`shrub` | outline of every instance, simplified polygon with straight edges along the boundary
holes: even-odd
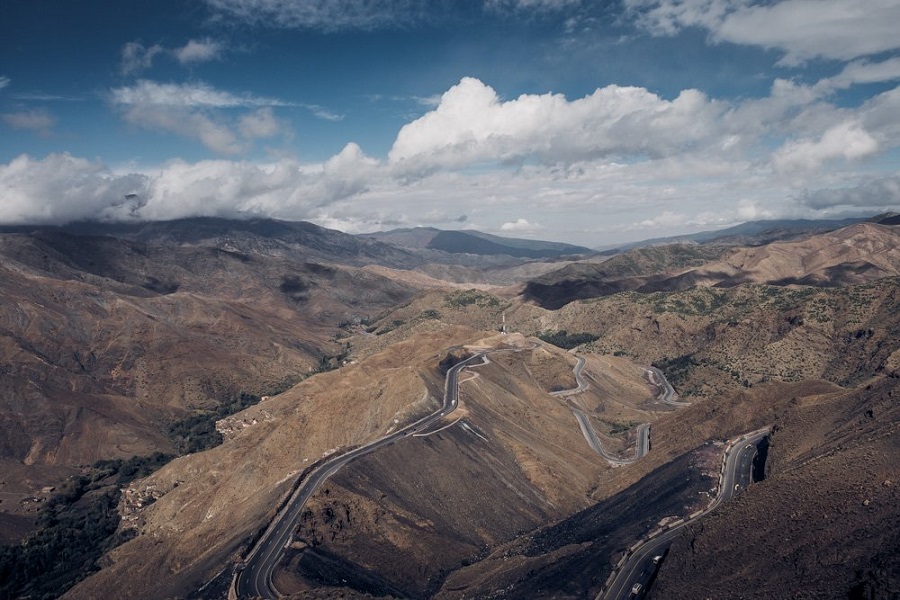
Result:
[[[597,340],[599,336],[585,332],[569,334],[565,329],[560,331],[552,332],[547,331],[537,334],[537,337],[543,341],[565,349],[571,349],[583,344]]]

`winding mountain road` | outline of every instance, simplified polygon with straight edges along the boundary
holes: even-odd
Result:
[[[648,453],[650,449],[650,423],[643,423],[636,428],[636,444],[633,458],[622,458],[608,452],[603,446],[586,412],[568,398],[588,390],[589,386],[583,375],[583,371],[586,361],[585,357],[577,356],[577,361],[573,371],[577,384],[576,388],[552,392],[551,395],[567,399],[567,403],[578,423],[583,435],[591,448],[600,456],[615,466],[622,466],[634,463]],[[675,391],[658,369],[650,368],[645,370],[648,375],[648,380],[660,390],[660,401],[675,405],[681,406],[689,404],[674,401]]]
[[[537,347],[533,345],[527,348],[511,348],[480,351],[453,366],[446,374],[442,408],[407,426],[370,443],[327,458],[301,481],[288,501],[271,522],[233,578],[229,598],[255,598],[274,599],[280,596],[272,581],[273,574],[284,550],[291,540],[303,506],[328,478],[350,462],[405,437],[421,433],[455,410],[459,402],[459,374],[464,369],[489,363],[488,354],[495,352],[519,352]],[[601,456],[614,465],[631,464],[649,452],[650,423],[638,425],[635,457],[624,459],[608,454],[603,448],[586,414],[567,399],[589,444]],[[552,393],[557,396],[566,397],[584,392],[589,386],[583,375],[585,359],[578,356],[574,371],[577,388]],[[658,377],[664,386],[664,401],[673,399],[674,391],[659,372]],[[651,383],[659,384],[651,379]]]
[[[688,406],[692,403],[677,400],[677,395],[674,389],[665,377],[661,370],[655,367],[649,367],[644,370],[650,384],[656,386],[659,391],[657,399],[661,402],[673,406]]]
[[[746,489],[752,482],[753,461],[757,453],[757,446],[770,432],[767,428],[745,434],[730,441],[724,454],[722,470],[720,473],[718,494],[707,507],[684,518],[652,532],[631,546],[609,578],[603,590],[597,595],[595,600],[619,600],[644,597],[666,554],[668,546],[675,537],[679,535],[682,527],[707,514],[742,490]]]
[[[240,598],[255,598],[274,599],[281,596],[272,584],[272,575],[285,548],[289,544],[302,508],[311,496],[326,480],[349,462],[430,426],[457,408],[459,398],[458,391],[460,370],[483,363],[488,351],[481,351],[457,364],[447,371],[442,408],[408,426],[368,444],[329,458],[312,471],[297,488],[287,503],[260,538],[234,579],[230,596]]]
[[[577,361],[573,371],[576,381],[577,387],[571,389],[551,392],[551,395],[562,397],[566,397],[584,392],[588,389],[589,385],[583,377],[583,371],[586,361],[584,357],[576,356]]]

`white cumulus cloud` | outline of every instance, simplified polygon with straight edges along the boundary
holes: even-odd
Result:
[[[896,57],[878,62],[872,62],[865,60],[854,61],[846,65],[842,71],[834,77],[822,80],[816,84],[815,88],[826,92],[835,89],[845,89],[857,84],[877,83],[893,81],[900,79],[900,57]]]
[[[0,223],[45,223],[56,224],[84,218],[100,219],[123,204],[126,195],[144,190],[147,179],[139,175],[115,175],[103,164],[65,154],[52,154],[41,160],[36,160],[26,155],[21,155],[7,164],[0,164],[0,197],[4,198],[0,205]]]
[[[523,218],[518,218],[516,221],[503,223],[500,228],[504,232],[527,233],[533,233],[541,230],[543,227],[536,223],[532,223]]]
[[[276,119],[272,107],[285,106],[289,103],[274,99],[256,97],[250,94],[238,95],[214,88],[204,83],[173,84],[142,80],[135,85],[113,89],[110,94],[110,100],[117,108],[126,122],[150,130],[163,131],[197,140],[214,152],[221,154],[237,154],[248,149],[252,139],[273,137],[280,132],[290,133],[288,127]],[[225,113],[222,109],[237,109],[258,108],[255,112],[242,115],[236,119]]]
[[[133,105],[125,108],[122,115],[126,122],[152,131],[163,131],[198,140],[209,149],[220,154],[238,154],[246,149],[238,135],[224,118],[210,115],[203,111],[184,109],[186,108],[154,105]]]
[[[669,102],[643,88],[608,86],[580,99],[570,101],[560,94],[523,95],[513,100],[502,101],[493,89],[475,78],[465,78],[441,96],[441,102],[435,109],[400,129],[388,158],[399,170],[409,173],[426,173],[438,168],[461,168],[480,162],[516,161],[527,158],[535,158],[547,163],[566,163],[595,158],[640,156],[658,157],[689,150],[721,135],[716,122],[723,108],[696,90],[686,90]]]
[[[124,75],[131,75],[152,68],[154,60],[161,55],[171,56],[179,63],[183,65],[192,65],[219,59],[225,51],[225,46],[221,42],[209,38],[202,40],[190,40],[183,46],[175,48],[167,48],[159,44],[145,46],[140,40],[126,43],[121,50],[120,72]]]
[[[128,75],[142,71],[151,68],[154,58],[165,51],[163,47],[157,44],[147,47],[138,41],[126,43],[123,47],[121,53],[121,57],[120,70],[123,75]]]
[[[897,171],[888,159],[900,148],[900,87],[882,92],[858,107],[837,106],[817,85],[777,80],[766,98],[719,101],[689,89],[668,100],[641,88],[607,86],[574,101],[557,94],[525,95],[507,101],[477,79],[465,79],[442,95],[434,109],[400,129],[387,160],[372,158],[352,141],[330,159],[311,164],[287,158],[261,164],[239,160],[170,161],[134,174],[111,170],[98,162],[56,154],[40,159],[21,156],[0,168],[0,222],[62,222],[78,218],[121,219],[168,219],[195,215],[246,216],[305,219],[358,232],[403,226],[430,225],[455,229],[457,215],[467,215],[466,227],[502,234],[530,233],[594,247],[644,237],[657,237],[735,224],[745,219],[832,216],[844,211],[897,206]],[[276,105],[266,105],[254,96],[234,94],[202,85],[138,84],[119,95],[123,103],[113,103],[122,118],[133,125],[194,139],[223,154],[237,154],[261,139],[284,135]]]
[[[147,172],[131,173],[115,172],[102,163],[62,154],[52,154],[40,160],[24,154],[0,166],[0,223],[44,223],[59,224],[81,219],[122,220],[164,220],[195,216],[217,216],[230,218],[260,216],[297,220],[310,218],[320,208],[364,191],[367,186],[379,182],[378,161],[366,156],[356,144],[349,144],[339,153],[321,164],[303,164],[288,158],[262,164],[231,160],[204,160],[191,163],[177,158]]]
[[[778,171],[814,170],[819,168],[825,163],[836,159],[853,160],[870,156],[878,150],[878,143],[858,122],[847,122],[836,125],[824,132],[818,140],[803,140],[789,141],[776,151],[773,156],[773,163]]]
[[[149,80],[140,80],[134,85],[111,89],[111,99],[114,104],[123,105],[155,105],[177,107],[233,108],[238,107],[292,106],[293,104],[274,98],[259,97],[248,93],[240,95],[217,89],[203,82],[196,82],[179,84],[173,83],[161,83]]]
[[[283,125],[275,116],[271,108],[267,107],[243,116],[239,119],[238,126],[239,130],[244,137],[249,139],[273,137],[278,134]]]

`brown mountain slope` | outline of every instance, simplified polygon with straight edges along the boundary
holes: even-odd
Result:
[[[688,530],[676,541],[660,572],[653,598],[696,598],[713,587],[718,598],[895,598],[900,596],[900,533],[897,528],[900,481],[900,439],[898,435],[900,379],[882,379],[852,393],[811,401],[794,401],[785,412],[770,449],[770,477]]]
[[[514,598],[592,597],[629,539],[634,539],[668,515],[660,506],[646,505],[641,526],[620,524],[635,536],[623,538],[603,520],[607,510],[625,511],[625,498],[645,498],[624,490],[646,474],[642,489],[674,489],[674,480],[652,469],[679,458],[708,439],[720,439],[769,424],[777,428],[770,454],[770,478],[735,504],[736,508],[768,489],[774,490],[733,521],[727,505],[708,522],[721,524],[705,533],[706,519],[693,529],[699,549],[683,544],[673,547],[669,587],[661,579],[663,598],[700,598],[721,581],[724,597],[845,597],[854,589],[873,589],[890,598],[896,585],[896,488],[883,482],[896,480],[897,380],[900,356],[900,280],[891,278],[845,288],[784,287],[745,285],[727,289],[699,288],[675,293],[629,294],[572,303],[558,311],[546,311],[526,304],[506,303],[479,291],[466,306],[447,305],[459,292],[431,293],[383,318],[386,322],[405,315],[410,321],[386,335],[401,338],[426,325],[415,318],[430,303],[443,319],[497,323],[505,310],[508,327],[526,332],[563,330],[594,333],[599,339],[581,348],[582,352],[623,353],[643,362],[659,361],[693,405],[658,417],[653,426],[653,450],[644,462],[602,474],[592,498],[603,502],[555,524],[486,548],[457,565],[434,559],[448,574],[438,592],[440,597],[485,597],[501,594]],[[356,586],[397,584],[385,574],[403,571],[388,559],[353,549],[379,530],[368,522],[413,513],[408,504],[433,484],[426,476],[414,475],[421,484],[404,495],[404,509],[395,508],[390,485],[377,481],[332,488],[328,502],[363,508],[368,485],[386,495],[385,506],[371,515],[364,509],[334,540],[322,542],[321,556],[330,557],[330,577],[378,573],[383,579],[356,579]],[[331,530],[319,515],[304,534],[319,541]],[[533,366],[507,365],[516,381],[527,380]],[[305,566],[302,558],[295,563],[308,585],[316,560]],[[443,453],[457,455],[462,451],[449,444]],[[366,474],[380,469],[367,462]],[[408,556],[402,564],[420,565]],[[408,538],[423,534],[413,527]]]
[[[111,552],[102,570],[71,590],[66,597],[77,598],[107,597],[112,589],[123,597],[180,597],[197,588],[238,557],[239,550],[266,524],[300,472],[328,454],[370,441],[438,407],[444,384],[436,366],[447,348],[472,338],[473,331],[462,328],[445,328],[422,339],[401,343],[362,362],[307,379],[291,389],[229,418],[227,441],[217,448],[177,459],[148,478],[135,484],[132,494],[135,498],[158,498],[150,506],[126,513],[122,528],[136,528],[140,535]]]
[[[852,489],[865,489],[870,474],[889,477],[898,415],[890,403],[900,365],[900,277],[843,287],[766,285],[700,286],[675,292],[629,293],[576,302],[554,311],[482,291],[431,291],[410,299],[410,289],[361,270],[213,246],[153,246],[98,239],[83,247],[67,239],[7,238],[2,348],[16,392],[5,401],[26,417],[5,427],[9,448],[26,448],[43,462],[88,451],[91,438],[122,450],[165,443],[151,424],[216,402],[216,391],[275,381],[328,347],[336,322],[371,314],[366,307],[400,305],[372,321],[369,333],[347,338],[359,363],[317,376],[220,424],[228,441],[218,448],[178,459],[126,493],[124,529],[133,527],[139,535],[104,558],[104,569],[70,592],[71,597],[183,597],[228,565],[267,520],[299,471],[330,451],[371,440],[436,406],[444,383],[437,365],[451,346],[477,342],[501,346],[521,339],[516,334],[482,339],[503,322],[515,333],[589,333],[597,339],[581,347],[593,389],[580,400],[603,440],[624,455],[632,440],[627,426],[653,420],[653,451],[644,460],[614,469],[589,449],[569,409],[547,391],[572,385],[573,356],[548,347],[491,356],[491,363],[466,373],[459,421],[430,436],[409,438],[343,471],[312,502],[299,534],[310,547],[295,548],[277,581],[289,591],[338,583],[413,596],[583,597],[595,591],[630,537],[646,532],[664,518],[701,502],[715,463],[712,441],[766,425],[777,425],[767,506],[784,511],[800,485],[816,492],[803,500],[837,515]],[[847,510],[858,529],[839,529],[843,554],[825,557],[807,553],[821,521],[806,514],[789,529],[804,557],[759,551],[748,568],[765,572],[777,557],[811,573],[840,559],[853,566],[876,545],[891,550],[897,513],[890,493],[872,496],[873,518]],[[847,237],[847,249],[822,247],[805,262],[811,273],[840,267],[840,257],[892,256],[891,242],[880,248],[878,229]],[[692,406],[676,410],[651,402],[638,365],[657,362]],[[33,389],[54,391],[53,404],[81,402],[55,421],[24,406]],[[777,273],[766,264],[796,265],[771,254],[742,258],[746,270]],[[627,509],[627,526],[619,532],[603,513]],[[691,568],[715,574],[714,544],[712,552]],[[828,466],[834,463],[856,470],[846,485]],[[677,290],[706,276],[698,272],[672,281]],[[766,513],[758,505],[743,517],[744,527]],[[651,490],[658,502],[632,508]],[[102,352],[69,352],[78,343]],[[877,569],[893,569],[889,558],[878,558]],[[774,579],[787,585],[789,568]],[[852,267],[840,277],[857,277]]]
[[[625,294],[571,303],[558,311],[548,311],[519,303],[506,310],[507,323],[514,329],[529,333],[545,331],[589,332],[599,338],[586,346],[585,351],[625,354],[647,363],[658,362],[683,395],[712,397],[769,380],[797,381],[820,378],[843,384],[853,384],[874,374],[896,371],[900,354],[900,279],[890,278],[848,288],[786,287],[747,285],[726,289],[700,287],[675,293]]]
[[[465,374],[460,407],[429,435],[406,438],[340,471],[311,502],[299,535],[316,550],[289,558],[291,566],[278,577],[284,592],[304,587],[303,571],[310,562],[364,563],[373,572],[389,575],[393,587],[417,596],[441,582],[443,572],[479,555],[484,549],[591,505],[602,476],[613,469],[590,449],[565,402],[546,393],[548,388],[572,384],[573,357],[556,349],[533,348],[519,336],[494,336],[475,345],[525,348],[524,352],[492,354],[490,363]],[[428,331],[339,371],[317,375],[285,393],[226,420],[234,432],[219,448],[176,460],[135,486],[128,496],[158,498],[152,505],[127,515],[125,527],[137,526],[139,536],[110,553],[102,570],[66,594],[72,598],[98,597],[112,588],[123,594],[162,597],[187,594],[215,575],[273,512],[273,499],[283,496],[298,471],[325,453],[376,438],[436,406],[444,379],[437,367],[447,348],[479,338],[463,328],[433,327]],[[646,419],[664,408],[652,402],[640,369],[623,359],[594,357],[585,369],[593,387],[583,400],[601,432],[619,422]],[[647,463],[622,474],[632,482],[651,467]],[[611,444],[617,440],[611,432],[606,438]]]
[[[484,291],[429,292],[387,314],[372,325],[377,334],[391,326],[389,333],[359,339],[355,346],[363,354],[369,347],[380,348],[409,335],[430,318],[456,324],[471,323],[483,329],[499,329],[505,316],[508,329],[530,335],[564,330],[572,334],[589,333],[598,339],[579,348],[585,352],[623,355],[645,364],[660,363],[682,395],[711,397],[770,380],[800,381],[806,379],[824,379],[848,385],[877,373],[889,373],[900,366],[900,278],[886,278],[867,284],[838,288],[791,286],[743,285],[731,288],[699,287],[678,292],[628,293],[570,303],[558,310],[546,310],[528,303],[507,300]]]
[[[745,283],[761,283],[775,285],[799,284],[831,287],[852,285],[900,275],[900,227],[867,223],[860,223],[849,227],[791,242],[777,242],[762,246],[730,249],[719,260],[706,261],[703,265],[686,268],[669,257],[665,270],[658,273],[634,274],[611,269],[607,263],[594,267],[592,271],[573,272],[571,267],[544,276],[526,284],[523,290],[523,297],[546,308],[557,309],[574,300],[605,296],[625,291],[651,292],[684,290],[697,286],[731,287]],[[610,260],[623,260],[638,250]],[[659,253],[667,252],[664,247],[653,251]]]
[[[346,579],[362,590],[425,598],[436,592],[448,574],[481,558],[489,549],[588,507],[614,479],[612,466],[592,451],[565,401],[547,394],[548,390],[574,386],[572,356],[557,349],[541,347],[532,349],[518,336],[496,336],[477,345],[515,344],[525,351],[490,354],[490,364],[470,369],[462,378],[460,408],[430,435],[413,438],[367,456],[343,468],[309,503],[297,533],[301,548],[290,557],[276,584],[285,593],[329,586]],[[653,402],[639,367],[616,357],[592,357],[584,370],[591,386],[581,400],[607,446],[629,457],[634,436],[628,424],[656,418],[666,408]],[[650,467],[646,464],[627,470],[633,479]]]
[[[202,409],[212,409],[241,391],[261,395],[285,388],[318,366],[323,355],[339,353],[340,345],[331,340],[340,321],[384,309],[410,296],[412,289],[359,268],[284,260],[276,256],[239,254],[218,248],[183,246],[152,246],[117,239],[41,232],[0,236],[0,462],[69,467],[52,478],[37,478],[33,486],[18,476],[6,478],[1,512],[33,514],[32,506],[21,503],[45,486],[58,485],[74,467],[103,459],[173,451],[168,426]]]
[[[849,285],[900,274],[900,227],[861,223],[832,232],[811,237],[801,241],[773,243],[765,246],[735,250],[720,262],[714,262],[695,270],[698,278],[719,279],[719,286],[739,282],[766,283],[801,283],[811,285]]]

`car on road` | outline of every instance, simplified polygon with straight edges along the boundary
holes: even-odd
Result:
[[[661,555],[657,555],[652,558],[652,563],[655,565],[659,564],[661,561],[663,557]]]
[[[631,596],[636,596],[641,593],[642,588],[642,584],[640,583],[635,583],[631,589]]]

